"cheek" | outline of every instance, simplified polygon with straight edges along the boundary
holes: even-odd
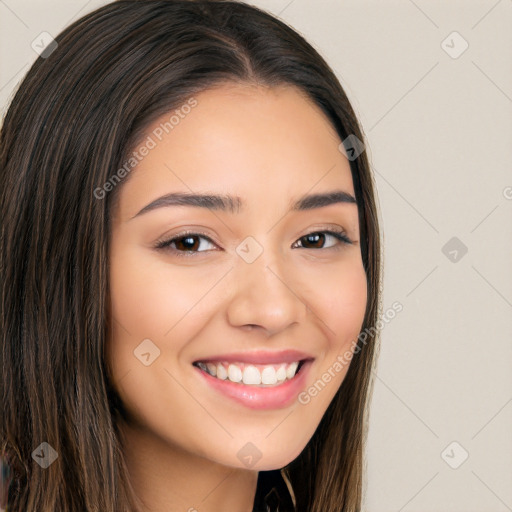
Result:
[[[140,338],[152,337],[161,338],[198,303],[205,291],[203,286],[196,286],[201,281],[201,276],[195,276],[195,286],[191,286],[190,277],[186,270],[173,270],[170,265],[166,265],[156,258],[150,258],[140,251],[127,249],[118,255],[113,254],[110,278],[111,288],[112,315],[123,327],[135,337]]]
[[[212,276],[203,286],[190,286],[190,275],[185,269],[173,268],[143,250],[119,245],[113,246],[109,276],[112,323],[112,328],[108,342],[108,356],[116,389],[130,417],[140,424],[149,425],[156,430],[182,436],[181,432],[193,432],[184,415],[173,419],[172,427],[166,423],[169,419],[162,411],[183,410],[194,407],[196,403],[174,378],[177,358],[189,339],[182,334],[183,329],[190,329],[190,320],[196,312],[194,308],[211,285]],[[149,353],[150,365],[144,365],[141,353]]]
[[[322,319],[326,325],[326,331],[330,344],[329,350],[344,348],[357,338],[363,323],[367,300],[367,281],[362,262],[343,269],[338,278],[325,279],[326,285],[322,288],[322,297],[318,298],[323,315]]]
[[[111,330],[108,342],[108,353],[115,381],[119,379],[129,372],[130,378],[122,381],[125,387],[128,381],[137,383],[128,395],[136,401],[142,399],[141,394],[147,391],[158,377],[159,370],[165,367],[180,349],[179,340],[173,339],[175,351],[166,350],[165,340],[170,338],[165,336],[179,320],[188,304],[187,293],[188,288],[172,278],[162,265],[157,268],[154,262],[143,251],[119,244],[113,245],[109,277],[111,309]],[[147,367],[137,356],[150,353],[151,364]]]
[[[297,396],[304,424],[317,425],[320,421],[342,383],[346,375],[352,360],[353,352],[363,323],[367,301],[367,281],[362,262],[356,262],[352,264],[347,264],[338,273],[330,272],[330,279],[324,279],[325,284],[314,297],[315,310],[319,312],[320,323],[323,327],[326,341],[322,355],[314,367],[308,387]]]

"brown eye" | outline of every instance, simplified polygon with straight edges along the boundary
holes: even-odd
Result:
[[[174,242],[175,246],[177,250],[193,251],[197,249],[200,244],[197,240],[199,237],[192,235],[187,235],[186,237],[176,238]]]
[[[176,254],[180,256],[186,256],[207,251],[209,249],[204,247],[205,243],[215,245],[207,236],[197,233],[183,233],[170,239],[159,241],[155,247],[157,249],[165,250]],[[203,250],[199,250],[200,247]]]
[[[327,247],[324,247],[324,243],[329,237],[335,239],[343,244],[351,244],[352,242],[346,235],[343,231],[319,231],[310,233],[300,238],[298,242],[300,242],[300,246],[307,249],[324,249],[333,248],[337,245],[336,243],[332,244]]]
[[[198,253],[207,252],[212,249],[205,248],[203,241],[213,246],[217,246],[209,237],[203,234],[191,232],[189,233],[182,233],[169,239],[159,241],[155,246],[156,249],[167,251],[178,256],[193,256]],[[354,243],[346,236],[344,231],[325,230],[310,233],[302,237],[295,243],[294,247],[299,246],[297,247],[308,249],[336,249],[338,245]],[[326,241],[334,238],[335,242],[325,247]]]
[[[315,248],[322,248],[323,244],[325,241],[325,235],[322,233],[312,233],[307,235],[306,235],[300,239],[303,247],[307,246]]]

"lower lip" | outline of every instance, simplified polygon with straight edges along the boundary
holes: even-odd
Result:
[[[304,362],[300,370],[294,378],[274,387],[259,387],[235,383],[228,380],[222,380],[212,376],[195,366],[194,369],[204,378],[206,383],[221,393],[248,408],[256,410],[279,409],[289,406],[296,398],[299,393],[303,388],[311,365],[313,361],[309,360]]]

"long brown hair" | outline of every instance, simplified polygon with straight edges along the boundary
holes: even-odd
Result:
[[[185,103],[193,94],[229,81],[273,86],[292,83],[320,107],[343,140],[352,135],[365,141],[358,120],[335,74],[320,55],[295,31],[265,11],[237,1],[118,0],[84,16],[57,36],[55,45],[35,61],[18,89],[5,116],[0,135],[0,271],[1,396],[0,451],[9,466],[8,512],[112,512],[136,510],[114,414],[117,399],[105,360],[109,304],[108,259],[111,209],[122,183],[100,199],[96,191],[113,176],[151,121]],[[355,512],[361,509],[364,471],[364,450],[377,340],[375,331],[380,305],[380,238],[373,180],[365,151],[349,162],[359,211],[361,252],[368,283],[368,302],[362,330],[371,329],[371,337],[360,340],[345,379],[304,451],[284,469],[295,491],[297,512]],[[45,470],[35,462],[41,443],[48,443],[58,456]]]

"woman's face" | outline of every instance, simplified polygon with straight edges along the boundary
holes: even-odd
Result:
[[[122,188],[113,218],[110,256],[111,330],[108,355],[116,388],[127,412],[127,424],[169,447],[232,467],[266,470],[283,467],[299,455],[312,435],[347,373],[349,361],[343,354],[351,350],[362,326],[367,298],[367,284],[360,251],[357,203],[340,199],[355,195],[348,160],[339,149],[340,139],[322,112],[293,87],[261,88],[230,84],[203,92],[153,124],[137,148],[139,162]],[[222,200],[185,199],[190,195],[221,196]],[[334,194],[338,201],[320,200],[315,195]],[[293,362],[304,361],[295,375]],[[179,197],[156,200],[171,194],[184,194]]]

